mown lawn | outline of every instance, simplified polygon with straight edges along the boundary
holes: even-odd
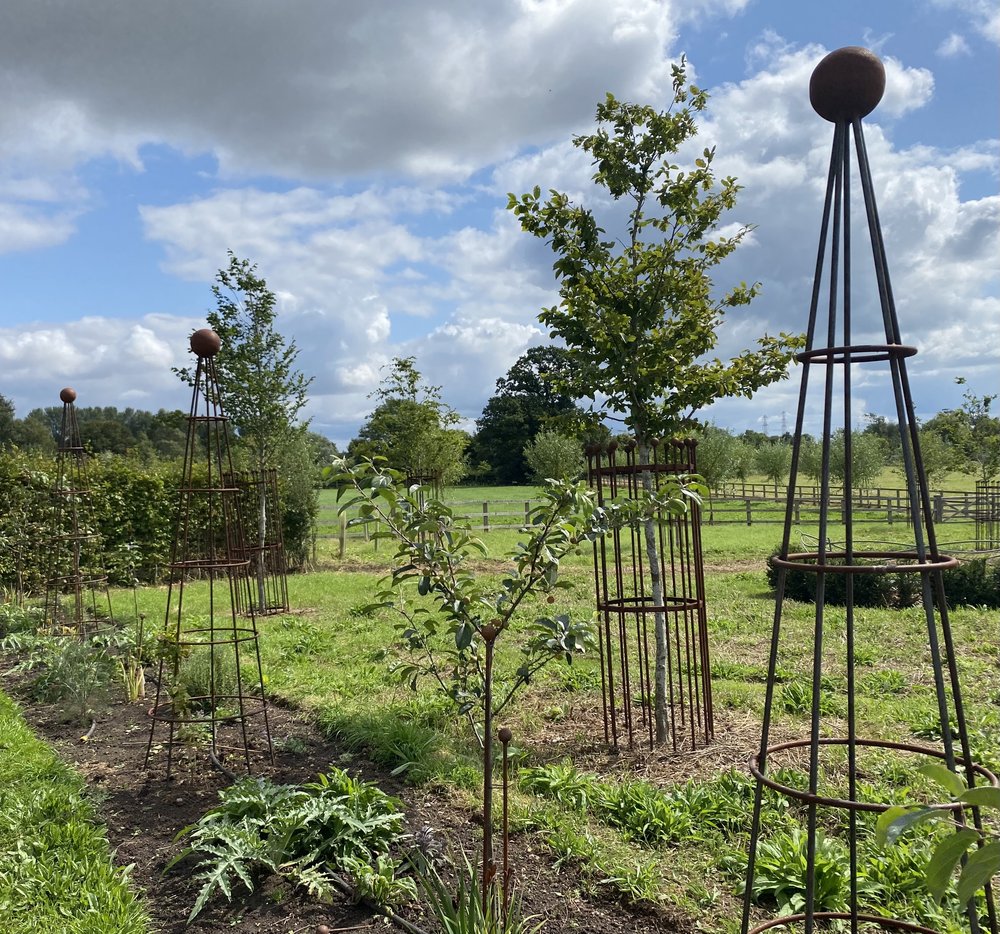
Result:
[[[11,700],[0,691],[0,899],[0,917],[4,934],[39,934],[44,931],[62,934],[141,934],[148,930],[148,916],[128,885],[127,872],[114,867],[103,828],[95,823],[92,808],[85,798],[82,780],[34,735]]]

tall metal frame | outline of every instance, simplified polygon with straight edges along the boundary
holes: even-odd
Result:
[[[665,618],[667,634],[667,698],[670,742],[674,751],[701,747],[712,740],[714,725],[699,509],[694,503],[690,511],[680,516],[656,515],[658,570],[663,589],[662,603],[655,602],[649,580],[647,551],[641,528],[619,529],[594,544],[594,559],[605,741],[616,749],[624,737],[631,748],[639,737],[654,746],[654,654],[651,629],[658,614]],[[601,507],[618,497],[637,499],[642,495],[644,475],[651,475],[657,486],[665,478],[697,473],[695,440],[653,441],[651,464],[639,464],[635,440],[624,444],[590,445],[586,448],[588,480]]]
[[[849,47],[829,54],[813,71],[809,92],[814,109],[835,127],[808,323],[806,349],[797,356],[802,365],[783,538],[777,566],[776,599],[760,747],[749,763],[756,780],[742,921],[743,934],[783,927],[813,931],[832,920],[848,922],[851,933],[876,929],[930,932],[931,928],[883,915],[879,906],[865,905],[859,890],[859,837],[862,815],[887,809],[859,795],[859,773],[873,753],[908,756],[915,764],[924,755],[954,770],[961,769],[970,785],[996,780],[972,758],[952,633],[943,588],[943,572],[959,562],[938,549],[906,362],[917,350],[902,343],[861,121],[880,101],[886,79],[880,60],[867,50]],[[860,737],[857,730],[854,589],[856,579],[863,574],[911,574],[918,579],[941,741],[937,746]],[[866,542],[857,536],[849,509],[842,515],[830,481],[831,445],[839,416],[845,445],[844,499],[849,503],[854,485],[851,469],[853,380],[856,367],[882,363],[889,371],[899,430],[912,539],[904,544]],[[751,924],[753,892],[765,788],[790,798],[806,812],[806,890],[804,911]],[[789,572],[806,572],[815,576],[815,610],[811,668],[811,709],[808,735],[803,739],[771,744],[776,675],[782,654],[784,586]],[[812,367],[822,374],[822,473],[817,550],[794,553],[791,548],[794,500]],[[883,341],[857,340],[870,325],[854,321],[852,282],[852,141],[872,252]],[[846,825],[850,889],[848,910],[826,910],[817,903],[817,839],[822,816],[839,814]],[[833,670],[846,674],[846,720],[827,717],[821,700],[821,681]],[[965,915],[970,932],[998,931],[992,894],[986,889],[987,910],[981,918],[971,904]],[[790,758],[808,761],[806,787],[793,787],[783,775],[771,773]],[[845,575],[846,605],[834,607],[825,602],[825,585],[829,575]],[[956,822],[978,821],[978,814],[953,809]],[[827,295],[825,319],[821,299],[825,268]],[[835,396],[842,394],[838,416]]]
[[[178,750],[207,747],[211,763],[228,774],[228,756],[239,757],[248,774],[253,770],[254,753],[274,763],[257,631],[254,593],[248,585],[249,559],[246,555],[238,505],[241,489],[232,482],[234,471],[214,356],[222,345],[217,333],[207,328],[193,333],[190,347],[197,357],[174,540],[172,544],[164,630],[161,638],[156,693],[144,765],[148,769],[157,751],[166,748],[165,778],[170,779]],[[191,585],[203,589],[196,597],[199,612],[191,613],[184,600]],[[187,686],[197,682],[189,666],[196,666],[203,690],[192,695]],[[242,605],[247,616],[242,622],[236,617]]]
[[[66,386],[58,394],[63,404],[56,463],[56,473],[50,495],[50,509],[43,564],[46,569],[43,628],[55,635],[71,635],[83,640],[115,626],[101,539],[94,510],[86,454],[82,441],[75,408],[76,390]]]

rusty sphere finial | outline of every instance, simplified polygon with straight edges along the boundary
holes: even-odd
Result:
[[[204,328],[196,331],[191,335],[190,342],[191,349],[199,358],[211,357],[217,354],[221,347],[221,340],[218,334],[210,328]]]
[[[62,402],[66,404],[72,403],[76,400],[77,396],[76,390],[70,387],[65,387],[59,392],[59,397]]]
[[[871,51],[861,47],[851,46],[835,50],[823,58],[813,71],[809,87],[810,101],[815,111],[825,119],[831,122],[851,121],[865,116],[875,109],[882,97],[885,89],[885,69],[879,58]]]

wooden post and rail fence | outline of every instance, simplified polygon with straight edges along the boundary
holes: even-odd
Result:
[[[720,485],[702,505],[703,523],[709,525],[783,523],[787,489],[779,484],[728,482]],[[530,511],[539,501],[510,499],[473,501],[455,499],[450,502],[457,518],[467,521],[472,528],[483,533],[520,527],[530,520]],[[854,491],[850,506],[857,522],[910,523],[908,495],[904,488],[880,488]],[[975,520],[977,507],[976,493],[971,491],[938,491],[931,494],[934,523]],[[345,516],[336,516],[337,505],[320,506],[317,539],[339,539],[339,550],[342,556],[348,539],[367,539],[367,533],[348,529]],[[820,486],[801,485],[795,488],[793,505],[795,524],[812,518],[812,512],[818,510],[821,492]],[[832,506],[844,509],[839,488],[831,488]]]

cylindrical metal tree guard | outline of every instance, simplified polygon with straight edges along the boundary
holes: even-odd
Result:
[[[1000,483],[980,480],[975,483],[975,543],[977,551],[991,551],[1000,550]]]
[[[631,747],[639,736],[654,745],[654,625],[658,613],[665,618],[667,635],[666,677],[670,743],[675,751],[707,744],[713,736],[713,716],[699,509],[695,505],[682,516],[655,516],[657,571],[662,584],[663,600],[658,604],[652,594],[648,547],[642,528],[623,528],[594,544],[594,561],[599,633],[605,741],[617,749],[623,737]],[[664,479],[696,473],[696,442],[691,439],[652,443],[651,464],[639,464],[635,441],[586,447],[588,482],[596,490],[599,507],[617,498],[640,498],[644,475],[657,487]]]
[[[247,558],[250,589],[254,592],[256,615],[273,615],[287,612],[289,608],[286,565],[283,541],[277,472],[274,468],[253,472],[240,472],[225,481],[241,490],[238,502],[243,538],[242,557]],[[237,612],[247,616],[252,607],[244,602],[245,592],[243,588],[236,588]]]
[[[863,886],[865,867],[859,848],[873,818],[888,806],[864,794],[865,773],[879,755],[917,766],[926,758],[961,772],[970,786],[995,780],[973,762],[942,575],[958,561],[938,549],[906,362],[917,350],[902,343],[861,121],[880,101],[886,77],[880,61],[866,49],[848,48],[830,54],[815,68],[809,90],[814,109],[835,126],[805,348],[797,357],[802,364],[783,537],[776,565],[776,598],[760,748],[749,763],[756,782],[742,922],[743,934],[773,929],[830,930],[829,921],[837,920],[844,931],[902,930],[928,932],[928,926],[891,915]],[[918,595],[919,616],[900,616],[899,627],[912,620],[926,640],[927,675],[935,690],[938,743],[858,735],[856,639],[864,618],[855,613],[858,592],[874,575],[911,583]],[[892,390],[900,439],[910,521],[904,542],[869,541],[831,487],[831,459],[843,445],[843,503],[853,502],[852,433],[854,390],[862,367],[866,376],[881,370]],[[762,921],[754,917],[753,896],[761,845],[769,833],[761,822],[765,788],[791,799],[804,819],[805,888],[801,910]],[[801,639],[788,636],[782,624],[786,587],[790,574],[808,575],[815,583],[813,638],[809,654],[810,716],[807,736],[773,744],[777,672],[793,667],[801,656]],[[817,409],[821,418],[822,478],[816,549],[793,551],[791,541],[796,487],[806,420]],[[863,305],[870,315],[855,314],[852,275],[852,162],[855,158],[873,263],[876,300]],[[844,864],[837,868],[850,880],[843,904],[829,905],[819,885],[818,852],[822,845],[821,828],[840,827],[844,841]],[[969,931],[998,930],[992,896],[987,889],[982,914],[971,902],[964,915]],[[810,377],[817,368],[820,405],[810,406]],[[957,824],[978,821],[978,814],[954,809]],[[805,776],[794,780],[779,768],[797,765]],[[843,605],[833,605],[834,588],[843,593]],[[835,687],[847,696],[830,697]]]
[[[249,561],[244,543],[238,505],[242,490],[232,482],[234,472],[214,357],[220,348],[219,336],[207,328],[192,334],[191,347],[198,359],[194,381],[175,535],[172,547],[164,629],[160,640],[157,688],[144,766],[148,769],[156,751],[166,746],[165,776],[169,779],[179,750],[207,748],[213,764],[228,771],[225,760],[237,755],[248,773],[252,771],[253,753],[274,762],[257,634],[254,591],[248,586]],[[238,620],[238,607],[245,607],[247,619]]]
[[[57,454],[56,474],[51,491],[48,529],[41,558],[45,569],[44,628],[54,635],[72,635],[82,640],[114,626],[101,538],[93,505],[86,453],[82,443],[75,407],[76,391],[68,386],[59,393],[63,405]]]

